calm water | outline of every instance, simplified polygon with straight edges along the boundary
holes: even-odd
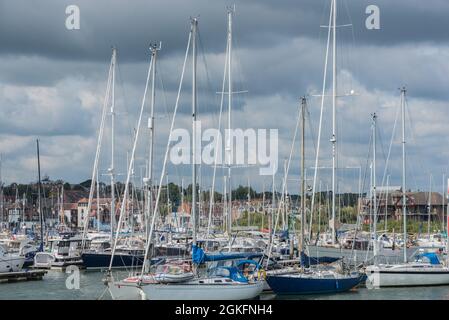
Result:
[[[68,274],[58,271],[51,270],[45,275],[43,280],[12,283],[0,283],[0,299],[29,299],[62,300],[85,299],[91,300],[111,298],[102,281],[105,273],[97,272],[81,272],[80,277],[80,289],[68,290],[65,284]],[[443,286],[439,287],[401,288],[390,288],[369,290],[365,288],[359,288],[351,292],[330,295],[308,296],[277,296],[274,294],[262,294],[261,300],[280,299],[285,299],[340,300],[374,300],[383,299],[388,300],[392,299],[403,300],[419,299],[430,300],[449,300],[449,286]],[[114,276],[125,276],[126,272],[116,273],[115,271]]]

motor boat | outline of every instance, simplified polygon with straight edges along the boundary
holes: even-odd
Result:
[[[10,253],[8,253],[4,247],[0,245],[0,273],[15,272],[17,272],[21,270],[25,261],[25,257],[18,254]]]

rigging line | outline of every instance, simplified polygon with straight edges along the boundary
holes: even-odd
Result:
[[[366,162],[364,167],[364,171],[362,183],[360,190],[362,190],[359,192],[363,193],[363,191],[361,191],[365,189],[365,184],[367,181],[368,171],[372,148],[373,140],[373,136],[371,132],[368,148],[368,152],[366,158]],[[368,192],[367,193],[368,195]]]
[[[235,68],[234,72],[237,71],[237,81],[236,85],[245,83],[244,82],[244,75],[242,71],[243,69],[240,59],[239,55],[233,55],[232,58]],[[232,41],[233,52],[236,52],[240,50],[240,43],[238,37],[237,38],[234,32],[233,32],[231,41]],[[236,30],[236,23],[238,26],[238,19],[233,19],[232,23],[233,25],[233,30]],[[236,100],[239,99],[240,95],[236,95]],[[240,90],[243,91],[245,89],[241,87],[240,86]],[[236,15],[235,11],[233,14]]]
[[[391,155],[392,145],[393,145],[396,128],[396,127],[400,112],[400,107],[399,107],[396,112],[396,115],[395,120],[393,126],[392,134],[391,136],[390,143],[387,156],[384,170],[381,184],[382,186],[385,184],[385,180],[387,175],[389,171],[388,169],[390,156]]]
[[[118,75],[119,85],[122,90],[123,98],[123,102],[125,110],[125,115],[129,115],[128,102],[125,91],[124,86],[124,84],[121,70],[120,65],[118,62],[118,58],[116,55],[116,59],[115,64],[118,72],[117,73]],[[130,130],[129,134],[129,138],[132,138],[133,134],[133,127],[130,122],[130,118],[131,117],[127,116],[126,119],[128,127],[128,130]]]
[[[411,143],[412,149],[414,144],[415,146],[417,142],[415,138],[414,131],[414,124],[413,124],[408,102],[407,96],[405,96],[405,100],[404,102],[407,113],[406,114],[406,118],[408,115],[409,125],[410,123],[409,129],[411,137],[412,145]],[[419,189],[418,188],[418,184],[416,178],[416,176],[412,174],[412,178],[415,184],[415,190]],[[421,171],[421,172],[425,172],[422,162],[419,162],[418,166],[420,167]],[[413,169],[413,164],[411,160],[407,161],[408,165]],[[412,170],[408,172],[418,172]],[[408,149],[410,152],[410,147]]]
[[[411,141],[412,141],[411,148],[416,150],[417,141],[414,133],[415,131],[414,129],[415,127],[411,112],[409,106],[407,97],[406,95],[405,100],[407,114],[410,125]],[[419,161],[418,162],[418,167],[420,168],[421,172],[425,172],[426,170],[424,169],[423,162]],[[417,190],[418,189],[418,185],[415,174],[414,176],[413,174],[412,176],[415,182],[415,186]],[[416,171],[410,171],[413,172],[418,172]],[[412,161],[408,160],[410,161],[408,162],[414,162]],[[410,150],[410,146],[408,149]]]
[[[217,138],[215,153],[214,165],[211,191],[209,207],[209,215],[207,228],[206,243],[206,248],[208,248],[208,242],[210,231],[211,219],[213,207],[214,198],[215,194],[215,186],[216,172],[218,156],[218,144],[219,142]],[[218,127],[218,132],[221,132],[221,125],[222,115],[223,109],[226,79],[226,72],[228,64],[229,45],[227,41],[226,50],[225,63],[224,68],[222,85],[220,105],[219,121],[218,122],[219,126]]]
[[[383,139],[382,136],[381,130],[376,130],[377,135],[379,142],[381,151],[382,151],[383,160],[386,161],[386,156],[385,152]],[[377,122],[379,122],[378,119]]]
[[[350,13],[347,1],[345,0],[344,3],[348,19],[349,19],[350,27],[351,30],[353,51],[351,52],[355,52],[356,44],[356,40],[354,26],[353,20],[350,14]],[[356,64],[354,68],[359,69],[358,66],[360,65]],[[360,74],[360,70],[356,70],[356,74]],[[353,56],[351,60],[355,60],[353,58]],[[351,85],[352,87],[352,82]]]
[[[315,199],[316,183],[318,170],[319,156],[321,135],[323,115],[324,105],[325,92],[326,88],[327,68],[329,55],[329,50],[331,29],[329,26],[328,31],[325,59],[325,63],[323,75],[323,85],[322,89],[321,102],[319,123],[316,152],[315,165],[313,180],[312,194],[311,207],[310,214],[313,215]],[[330,27],[332,19],[333,6],[330,7],[329,22]],[[311,234],[309,230],[309,235],[308,240],[310,244],[310,238]],[[309,221],[312,221],[312,217],[311,217]]]
[[[409,161],[407,161],[407,169],[409,169],[411,170],[407,172],[418,172],[414,170],[414,168],[413,161],[411,161],[410,160],[408,156],[407,158],[408,153],[406,151],[406,159],[408,159]],[[413,180],[415,186],[415,190],[419,190],[418,185],[416,178],[416,175],[412,174],[411,175],[411,176]],[[424,170],[421,172],[425,172]],[[410,174],[409,175],[410,177]]]
[[[311,119],[309,108],[306,109],[307,113],[306,112],[308,124],[309,129],[309,133],[311,137],[313,148],[314,153],[316,153],[316,145],[314,133],[315,132]]]
[[[207,91],[209,92],[213,92],[209,73],[209,70],[206,58],[204,47],[199,27],[197,30],[199,47],[200,54],[204,64],[206,78],[207,86]],[[213,95],[214,104],[218,103],[218,99],[216,95]],[[204,172],[204,169],[201,162],[200,165],[200,172]],[[216,117],[214,113],[212,113],[211,116],[216,121]],[[221,116],[220,114],[220,118],[219,122],[221,120]]]
[[[162,185],[165,173],[167,160],[170,148],[170,136],[173,130],[175,120],[179,104],[180,97],[188,56],[189,51],[192,38],[193,28],[190,29],[187,46],[185,54],[183,66],[176,99],[173,115],[171,122],[169,134],[169,138],[167,140],[167,144],[165,152],[164,160],[161,174],[160,181],[155,204],[154,211],[151,223],[150,229],[149,236],[147,240],[141,274],[139,282],[142,281],[145,269],[145,262],[148,258],[151,241],[153,235],[154,229],[154,225],[159,211],[158,209],[161,193]],[[192,188],[196,188],[195,187],[192,182]]]
[[[163,102],[165,115],[166,116],[168,120],[168,124],[172,121],[171,114],[170,114],[168,110],[168,105],[167,100],[165,87],[164,83],[163,76],[162,77],[163,72],[156,72],[161,84],[162,93],[164,104]],[[175,175],[178,179],[178,183],[181,184],[182,177],[181,176],[179,172],[179,166],[174,166],[175,168]],[[161,64],[159,61],[158,68],[160,70],[164,70],[161,68]]]
[[[124,193],[123,200],[121,204],[119,220],[117,225],[116,236],[114,241],[114,245],[111,252],[111,258],[108,270],[110,272],[112,267],[113,259],[117,244],[122,221],[125,211],[125,203],[128,195],[129,189],[129,182],[132,169],[134,165],[134,160],[141,124],[146,98],[148,88],[150,80],[150,75],[152,67],[153,61],[153,56],[151,56],[150,64],[148,68],[147,77],[144,92],[142,99],[140,112],[139,117],[137,124],[137,129],[136,134],[133,140],[133,147],[131,155],[130,163],[129,163],[126,181]]]
[[[284,178],[282,184],[282,198],[285,203],[285,196],[287,180],[290,164],[292,157],[293,152],[300,120],[301,112],[302,108],[299,108],[298,115],[295,128],[294,134],[291,146],[289,157],[287,162],[287,166],[285,170]],[[279,206],[277,212],[276,221],[273,230],[276,230],[278,225],[280,213],[283,206]],[[269,249],[268,253],[267,266],[271,256],[271,253],[273,244],[273,240],[271,241],[270,242]]]
[[[320,25],[322,25],[326,23],[326,12],[328,12],[332,6],[331,3],[333,1],[323,1],[320,20]],[[318,27],[318,39],[321,43],[323,33],[325,33],[321,30],[324,29],[320,27],[319,29]]]
[[[95,156],[93,172],[92,173],[91,186],[89,194],[89,198],[88,202],[87,213],[89,214],[92,206],[94,187],[96,179],[98,168],[98,164],[101,152],[101,148],[104,130],[104,126],[106,119],[107,111],[109,103],[110,94],[112,82],[113,57],[112,56],[109,70],[105,96],[103,103],[103,107],[100,126],[98,134],[96,152]],[[88,217],[84,222],[83,230],[82,243],[82,247],[84,250],[85,241],[86,233],[87,235],[88,221]]]
[[[200,50],[199,50],[205,67],[205,71],[207,84],[207,88],[209,92],[213,92],[210,78],[208,65],[207,62],[204,48],[200,31],[199,27],[197,30],[197,31]],[[214,98],[215,102],[218,102],[216,95],[214,95]]]

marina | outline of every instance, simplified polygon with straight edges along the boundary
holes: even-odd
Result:
[[[296,4],[300,9],[313,12],[306,28],[303,19],[295,19],[287,42],[271,36],[283,19],[273,19],[273,25],[257,24],[265,33],[252,32],[255,43],[274,41],[273,52],[262,52],[242,27],[253,21],[245,4],[223,6],[219,14],[211,11],[182,20],[176,14],[171,26],[177,32],[154,28],[158,20],[148,19],[152,26],[142,41],[142,26],[135,39],[128,33],[125,42],[115,25],[104,37],[92,58],[86,48],[60,61],[89,61],[56,83],[69,98],[56,98],[51,84],[37,85],[22,98],[21,90],[0,89],[0,114],[2,97],[20,109],[22,103],[43,103],[47,120],[55,123],[17,130],[27,141],[12,142],[0,132],[0,300],[147,300],[204,301],[347,300],[449,300],[449,156],[445,149],[445,98],[424,103],[430,89],[416,79],[416,75],[402,76],[370,86],[368,72],[359,71],[360,57],[354,57],[352,51],[365,50],[379,39],[368,37],[356,46],[355,33],[379,30],[377,5],[367,6],[365,28],[350,16],[359,7],[342,0],[322,0],[321,21],[315,4]],[[77,4],[67,8],[66,32],[76,29]],[[80,30],[75,47],[92,39]],[[255,76],[275,71],[286,76]],[[287,48],[288,55],[277,52],[278,47]],[[6,118],[14,119],[15,112],[5,112]],[[72,109],[56,114],[69,103]],[[312,26],[319,37],[311,37]],[[139,46],[128,45],[139,39]],[[125,22],[119,28],[131,28]],[[449,78],[443,71],[439,78]],[[16,155],[21,148],[26,155]]]

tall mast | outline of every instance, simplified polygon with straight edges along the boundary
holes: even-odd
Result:
[[[429,180],[429,193],[427,213],[428,213],[428,221],[427,230],[429,241],[430,239],[430,230],[431,214],[431,210],[432,194],[431,190],[432,184],[432,175],[430,175]]]
[[[442,184],[443,188],[442,199],[442,232],[446,231],[445,230],[445,191],[446,193],[445,184],[445,173],[443,173],[443,179]]]
[[[3,189],[2,172],[2,156],[0,153],[0,222],[4,221],[3,220],[4,207],[3,194]]]
[[[60,206],[60,215],[61,215],[60,219],[62,224],[64,224],[65,220],[64,222],[64,186],[62,183],[61,189]]]
[[[18,203],[19,205],[18,198],[18,186],[16,183],[15,188],[16,186],[15,200],[14,205],[15,209],[14,210],[14,214],[17,218],[18,220]]]
[[[336,201],[336,147],[337,140],[336,133],[336,110],[337,80],[336,57],[336,28],[337,6],[337,0],[332,0],[333,12],[333,21],[332,25],[333,31],[333,45],[332,78],[332,136],[330,140],[332,144],[332,227],[331,225],[332,233],[332,244],[335,244],[336,234],[336,223],[335,219]]]
[[[170,217],[172,216],[171,207],[170,195],[169,184],[168,171],[166,174],[166,181],[167,199],[167,213],[168,217]]]
[[[305,122],[306,102],[306,98],[304,95],[301,99],[301,119],[302,125],[301,148],[301,227],[300,250],[300,254],[301,258],[304,250],[305,222],[305,213],[306,215],[305,208],[306,197],[305,182]],[[301,269],[304,269],[304,265],[305,264],[301,263]]]
[[[234,9],[228,6],[228,35],[227,44],[228,50],[227,54],[228,62],[227,60],[228,74],[228,136],[226,149],[228,161],[228,183],[229,195],[228,199],[229,203],[228,208],[228,231],[229,243],[231,243],[232,219],[232,195],[231,172],[231,168],[232,158],[233,154],[231,148],[231,126],[232,104],[232,20]]]
[[[191,24],[192,22],[192,134],[193,132],[192,139],[192,208],[193,230],[193,245],[196,245],[197,230],[198,216],[197,218],[196,202],[197,194],[196,190],[197,178],[197,167],[196,160],[197,162],[196,151],[196,117],[197,107],[196,68],[197,63],[196,50],[196,46],[197,26],[198,22],[197,18],[193,18]]]
[[[184,213],[184,180],[182,177],[181,182],[181,212]]]
[[[406,88],[404,87],[400,89],[401,91],[401,97],[402,131],[402,195],[403,217],[403,232],[404,246],[404,250],[403,254],[404,262],[405,264],[407,261],[407,254],[406,250],[407,238],[407,225],[406,221],[407,217],[406,200],[406,162],[405,143],[406,145],[405,136],[405,102]]]
[[[449,229],[449,202],[448,204],[446,200],[446,253],[448,253],[449,251],[449,235],[448,237]],[[449,178],[447,182],[447,183],[446,198],[447,199],[449,199]],[[448,266],[449,264],[449,254],[446,254],[447,259],[446,260],[446,266]],[[443,207],[443,219],[444,217],[444,205]],[[443,196],[444,198],[444,194],[443,192]]]
[[[25,213],[26,205],[26,193],[24,192],[22,196],[22,227],[25,235],[26,231]]]
[[[377,254],[377,206],[376,183],[376,126],[377,116],[375,112],[372,116],[372,124],[373,146],[373,153],[372,176],[372,181],[373,203],[373,232],[374,236],[373,249],[373,253],[375,257]]]
[[[111,110],[110,108],[111,116],[111,164],[109,169],[111,188],[110,220],[111,234],[111,241],[113,241],[114,234],[115,216],[115,173],[114,162],[115,154],[114,156],[115,148],[115,88],[115,77],[116,55],[116,48],[112,48],[112,82],[111,105]]]
[[[97,207],[96,214],[97,212],[97,232],[100,232],[100,189],[99,174],[97,169],[96,175],[97,179],[96,183],[96,187]]]
[[[223,201],[223,223],[225,227],[225,230],[228,234],[229,236],[231,229],[230,220],[229,216],[229,212],[227,209],[228,204],[227,199],[227,178],[225,174],[223,177]]]
[[[250,186],[250,180],[248,176],[248,191],[247,198],[248,202],[247,215],[248,213],[247,220],[248,220],[247,223],[248,228],[250,225],[250,211],[251,203]]]
[[[390,175],[387,175],[386,186],[387,184],[386,192],[385,209],[385,228],[386,232],[388,231],[387,228],[388,210],[388,205],[389,187],[389,181]]]
[[[38,173],[38,208],[40,223],[40,235],[41,241],[39,249],[40,252],[43,252],[44,248],[44,238],[43,236],[44,232],[43,227],[44,229],[43,222],[43,215],[41,203],[41,180],[40,163],[39,142],[38,138],[36,141],[37,145],[37,153]]]
[[[270,223],[269,227],[270,237],[270,244],[273,239],[274,229],[274,214],[276,206],[275,186],[275,174],[273,171],[272,180],[272,200],[270,218]]]
[[[265,182],[263,182],[262,185],[262,218],[261,229],[264,229],[264,225],[265,211]]]
[[[156,64],[157,52],[161,48],[154,44],[150,47],[152,58],[152,70],[151,77],[152,79],[150,112],[150,116],[148,120],[148,125],[150,137],[149,153],[148,170],[148,177],[146,180],[147,196],[147,200],[146,225],[146,232],[148,237],[150,216],[151,216],[153,209],[153,175],[154,143],[154,116],[155,96]]]

